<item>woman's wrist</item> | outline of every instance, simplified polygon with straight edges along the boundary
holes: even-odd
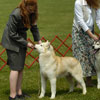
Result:
[[[94,34],[92,33],[90,29],[89,29],[85,32],[92,38],[94,38]]]
[[[98,37],[92,33],[90,29],[86,31],[89,36],[93,39],[97,41],[98,39]]]
[[[41,44],[43,42],[40,40],[39,39],[38,44]]]

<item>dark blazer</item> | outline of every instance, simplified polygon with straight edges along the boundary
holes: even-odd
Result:
[[[4,30],[3,37],[2,35],[2,40],[1,42],[3,47],[9,50],[13,50],[14,51],[19,52],[19,48],[22,47],[27,48],[27,43],[28,43],[26,39],[27,39],[27,36],[26,31],[29,29],[25,27],[24,26],[22,19],[22,16],[20,14],[20,8],[18,8],[14,9],[14,10],[10,15],[8,22]],[[32,33],[34,40],[35,41],[39,41],[40,39],[39,31],[38,30],[37,25],[33,25],[35,26],[31,26],[30,30]]]

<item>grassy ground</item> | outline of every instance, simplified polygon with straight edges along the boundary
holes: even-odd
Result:
[[[58,35],[60,38],[65,39],[66,36],[70,33],[71,33],[73,17],[74,0],[38,0],[39,12],[39,16],[38,25],[41,35],[42,38],[43,36],[50,41],[54,38],[55,35]],[[68,91],[68,87],[69,87],[67,82],[66,79],[59,79],[57,82],[57,95],[55,100],[99,100],[100,98],[100,90],[97,90],[96,87],[91,88],[87,88],[88,93],[84,96],[80,93],[82,92],[81,89],[79,89],[75,88],[75,91],[73,93],[69,94],[67,93]],[[31,96],[31,98],[26,100],[39,100],[38,98],[38,94],[40,85],[40,81],[39,66],[37,62],[29,69],[25,67],[23,79],[23,91]],[[0,0],[0,41],[2,36],[4,28],[7,22],[9,14],[10,14],[12,10],[16,7],[20,0]],[[8,100],[9,92],[9,71],[10,71],[8,66],[5,66],[3,70],[1,71],[0,72],[0,100]],[[50,94],[50,85],[48,81],[46,97],[40,100],[49,100]],[[33,59],[30,58],[26,59],[26,63],[30,64],[32,60]],[[34,51],[31,53],[36,56],[38,56],[38,52]],[[28,32],[28,37],[32,39],[32,36],[29,30]],[[93,77],[93,81],[96,85],[96,77]],[[71,44],[71,40],[70,38],[67,42],[67,44]],[[5,59],[6,59],[6,52],[2,57]],[[72,55],[72,53],[70,52],[65,56]],[[55,42],[54,45],[58,45],[59,43],[60,42]],[[66,49],[62,47],[61,52],[62,52]],[[99,32],[96,26],[95,28],[97,33]],[[3,49],[0,45],[0,53],[2,49]],[[2,64],[2,63],[0,60],[0,68]]]

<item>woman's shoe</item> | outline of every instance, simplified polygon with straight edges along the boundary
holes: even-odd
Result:
[[[9,96],[9,100],[15,100],[16,98],[17,97],[13,98]]]
[[[17,98],[22,99],[27,98],[25,97],[29,98],[32,97],[26,94],[21,94],[23,95],[17,95]]]
[[[13,98],[9,96],[9,100],[19,100],[17,97]]]
[[[19,98],[16,96],[15,98],[9,97],[9,100],[26,100],[23,98]]]

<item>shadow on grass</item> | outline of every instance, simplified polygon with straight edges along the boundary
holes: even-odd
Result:
[[[23,93],[26,94],[30,95],[33,94],[38,94],[38,90],[30,89],[23,89]],[[10,90],[5,90],[4,93],[5,95],[9,95],[10,94]]]
[[[97,79],[94,79],[92,80],[93,84],[97,85]]]
[[[73,92],[69,92],[69,90],[63,90],[57,91],[57,95],[64,95],[69,94],[67,95],[74,93],[82,94],[80,93],[82,93],[82,89],[77,89],[75,88]]]
[[[72,94],[70,95],[78,93],[76,94],[82,94],[82,89],[77,88],[75,87],[73,92],[69,93],[69,89],[68,88],[66,89],[57,89],[56,92],[56,96],[67,95],[68,93],[68,95]],[[35,89],[31,88],[33,89],[29,89],[25,88],[27,89],[23,89],[23,93],[24,93],[31,96],[31,95],[35,94],[33,95],[39,95],[40,93],[41,92],[37,89]],[[47,90],[45,95],[46,97],[50,97],[51,95],[51,90]],[[8,96],[9,96],[10,92],[9,89],[6,89],[4,92],[5,95]],[[92,81],[96,88],[97,84],[97,79],[93,79]],[[88,86],[87,88],[89,88]],[[91,88],[91,87],[90,86],[90,88]]]
[[[23,93],[25,94],[32,95],[33,94],[38,95],[38,92],[40,91],[33,89],[23,89]]]
[[[5,90],[5,93],[4,94],[8,96],[10,93],[10,91],[9,90]]]

